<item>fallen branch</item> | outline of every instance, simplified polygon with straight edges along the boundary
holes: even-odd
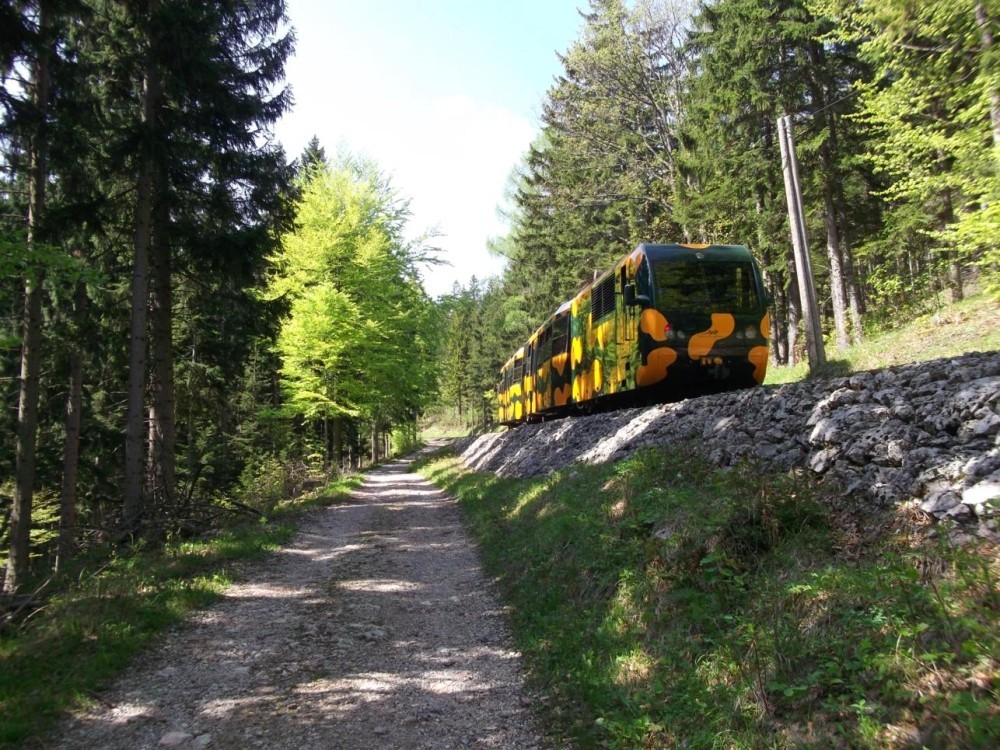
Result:
[[[264,513],[250,506],[235,500],[223,497],[221,498],[223,502],[231,505],[248,513],[253,514],[259,517],[265,517]]]
[[[7,628],[8,624],[18,619],[22,612],[28,609],[28,615],[47,604],[47,598],[39,598],[39,596],[50,583],[54,580],[55,576],[49,576],[30,594],[23,596],[11,595],[0,598],[0,633]]]

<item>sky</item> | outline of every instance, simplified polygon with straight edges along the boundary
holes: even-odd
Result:
[[[431,229],[441,233],[430,244],[440,249],[439,257],[450,264],[424,270],[425,289],[434,297],[450,292],[455,281],[466,286],[473,275],[482,280],[502,271],[502,259],[489,256],[487,239],[505,234],[508,226],[498,213],[510,176],[539,132],[539,117],[546,92],[562,69],[558,58],[577,38],[583,23],[577,8],[587,8],[587,0],[287,0],[288,14],[296,35],[296,53],[285,65],[295,104],[274,129],[290,158],[298,157],[314,134],[331,158],[341,149],[373,159],[403,198],[409,199],[412,215],[408,229],[412,239]]]

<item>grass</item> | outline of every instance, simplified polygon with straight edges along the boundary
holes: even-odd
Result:
[[[64,572],[53,586],[58,592],[23,622],[0,633],[0,747],[21,747],[48,732],[65,709],[85,704],[101,685],[127,668],[132,656],[167,628],[181,621],[189,611],[212,604],[232,580],[240,575],[240,564],[262,558],[293,536],[298,515],[309,508],[329,504],[346,495],[359,481],[350,477],[312,494],[280,503],[266,520],[222,530],[210,539],[172,542],[159,549],[132,548],[122,555],[103,549],[89,558],[75,560],[72,572]]]
[[[569,467],[543,479],[508,480],[464,470],[453,457],[424,465],[424,474],[461,500],[489,573],[497,579],[511,608],[514,633],[557,746],[577,748],[991,748],[1000,746],[1000,702],[997,697],[1000,644],[997,547],[986,543],[956,548],[912,534],[914,519],[887,517],[864,524],[866,538],[856,537],[857,525],[839,521],[808,476],[765,474],[758,465],[727,472],[710,469],[691,445],[643,453],[616,465]],[[865,342],[846,351],[828,350],[827,376],[1000,348],[999,303],[978,295],[956,305],[942,305],[894,330],[870,331]],[[810,373],[806,364],[769,370],[767,383],[799,381]]]
[[[774,475],[750,464],[731,471],[710,469],[692,445],[643,452],[615,465],[567,467],[546,478],[512,480],[466,471],[454,457],[437,458],[421,471],[460,500],[490,575],[495,576],[511,609],[514,634],[557,746],[580,748],[991,748],[1000,746],[1000,605],[998,548],[984,541],[957,548],[913,532],[919,520],[890,514],[860,525],[836,518],[818,486],[805,474]],[[828,350],[829,365],[820,375],[835,375],[1000,348],[999,303],[978,295],[956,305],[942,305],[894,330],[870,331],[865,343],[845,351]],[[767,383],[799,381],[809,375],[806,364],[793,368],[770,368]]]
[[[430,408],[421,419],[420,438],[425,441],[442,438],[460,438],[479,433],[490,427],[483,425],[484,416],[477,408],[470,412],[468,407],[461,415],[455,405],[445,405],[441,404]]]
[[[888,330],[867,331],[865,341],[846,350],[838,350],[829,341],[826,345],[828,365],[819,375],[836,375],[940,358],[956,356],[969,351],[1000,351],[1000,327],[996,324],[1000,316],[1000,302],[988,298],[982,294],[976,294],[959,303],[951,304],[941,303],[929,311],[915,316],[904,325]],[[765,383],[780,384],[804,379],[809,373],[808,363],[804,362],[792,366],[769,368]]]
[[[422,426],[420,433],[421,440],[425,442],[430,440],[444,438],[460,438],[469,435],[471,431],[468,426],[454,424],[434,422],[428,422]]]
[[[724,473],[707,467],[693,447],[645,452],[616,465],[570,467],[544,479],[512,480],[468,472],[453,458],[437,459],[420,470],[460,500],[489,572],[498,581],[511,608],[514,634],[558,747],[581,748],[813,748],[996,747],[1000,742],[997,675],[1000,642],[996,547],[955,548],[940,542],[925,545],[887,520],[881,532],[864,541],[850,537],[806,477],[765,475],[752,466]]]

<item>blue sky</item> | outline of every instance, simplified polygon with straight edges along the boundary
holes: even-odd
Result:
[[[433,296],[450,291],[453,282],[495,275],[502,266],[486,252],[486,239],[506,232],[497,213],[509,175],[538,133],[538,117],[545,94],[561,68],[557,55],[568,50],[583,24],[577,9],[588,7],[585,0],[288,0],[288,12],[297,37],[296,53],[285,68],[295,101],[294,110],[277,125],[276,134],[290,156],[298,155],[314,134],[332,157],[340,147],[374,158],[402,195],[411,200],[413,236],[436,227],[442,235],[433,241],[450,265],[427,271],[425,285]]]

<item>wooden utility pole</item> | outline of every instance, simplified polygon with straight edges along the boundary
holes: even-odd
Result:
[[[785,188],[797,276],[806,336],[810,372],[815,372],[826,363],[821,324],[806,233],[798,166],[790,116],[784,115],[777,120]]]

